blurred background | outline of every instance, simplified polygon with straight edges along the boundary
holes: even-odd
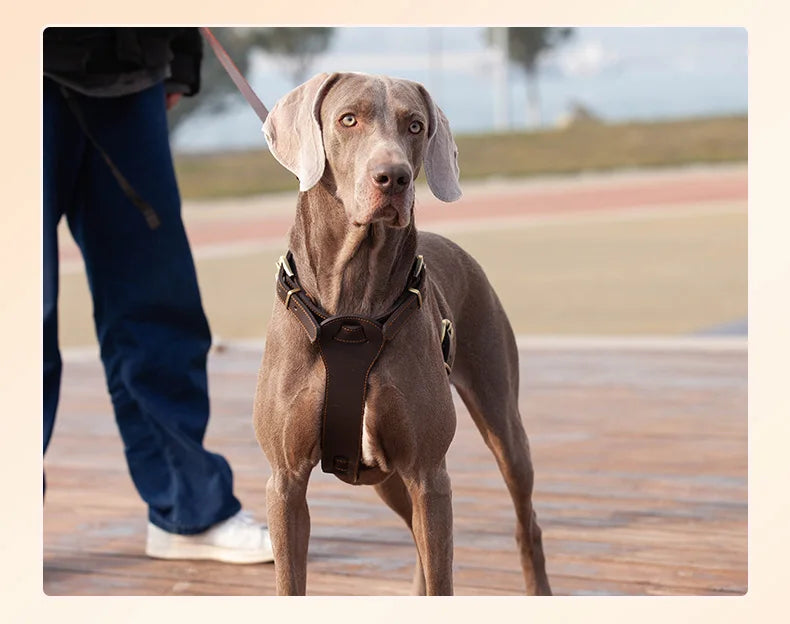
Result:
[[[747,32],[739,28],[326,28],[213,28],[267,107],[316,72],[345,70],[394,75],[424,83],[449,119],[458,143],[464,199],[445,206],[432,198],[420,176],[416,212],[417,226],[445,234],[476,255],[501,295],[517,334],[625,335],[747,334]],[[284,251],[295,205],[296,180],[268,154],[259,121],[205,45],[201,94],[183,100],[171,113],[172,140],[187,225],[209,320],[217,340],[259,340],[264,337],[273,299],[273,261]],[[79,254],[64,228],[61,239],[61,339],[63,347],[95,345],[88,292]]]

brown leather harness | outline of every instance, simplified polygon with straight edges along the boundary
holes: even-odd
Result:
[[[302,288],[295,270],[292,254],[289,252],[278,261],[276,293],[287,309],[293,313],[306,332],[311,344],[317,344],[325,368],[326,380],[321,441],[322,455],[321,466],[323,471],[334,475],[347,483],[357,484],[362,463],[362,432],[368,376],[386,344],[394,338],[412,314],[422,306],[421,288],[425,279],[425,265],[421,255],[416,258],[404,290],[389,310],[374,319],[356,315],[332,316],[315,304]],[[446,369],[449,375],[452,332],[452,323],[445,319],[442,325],[442,351]]]

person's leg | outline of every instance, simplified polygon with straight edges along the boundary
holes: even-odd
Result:
[[[123,193],[102,157],[89,145],[78,198],[78,210],[69,216],[69,224],[83,254],[94,303],[94,317],[109,389],[133,482],[149,507],[149,520],[169,533],[196,534],[234,515],[241,507],[232,490],[232,473],[224,457],[208,452],[202,444],[209,413],[206,368],[206,357],[211,337],[202,306],[192,257],[181,219],[180,202],[169,147],[162,85],[121,98],[76,98],[92,134],[140,196],[152,205],[162,222],[159,228],[151,231],[143,217]]]
[[[42,221],[43,261],[43,452],[47,449],[51,438],[59,396],[62,365],[58,344],[58,315],[57,310],[58,288],[58,249],[57,228],[62,215],[68,211],[73,201],[77,176],[84,152],[84,143],[82,135],[71,113],[67,110],[55,84],[50,79],[44,79],[43,100],[43,217]]]

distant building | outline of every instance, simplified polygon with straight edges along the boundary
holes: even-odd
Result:
[[[577,101],[573,101],[566,112],[558,117],[556,124],[557,128],[564,129],[576,125],[594,123],[602,123],[602,119],[587,106],[581,102]]]

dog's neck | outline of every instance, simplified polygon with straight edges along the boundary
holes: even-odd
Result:
[[[310,190],[299,194],[295,222],[290,233],[290,246],[302,286],[318,305],[331,314],[356,314],[372,317],[382,314],[392,305],[405,288],[416,253],[416,233],[413,210],[408,227],[398,229],[387,226],[380,222],[364,226],[354,226],[348,220],[342,205],[336,197],[320,183]]]

